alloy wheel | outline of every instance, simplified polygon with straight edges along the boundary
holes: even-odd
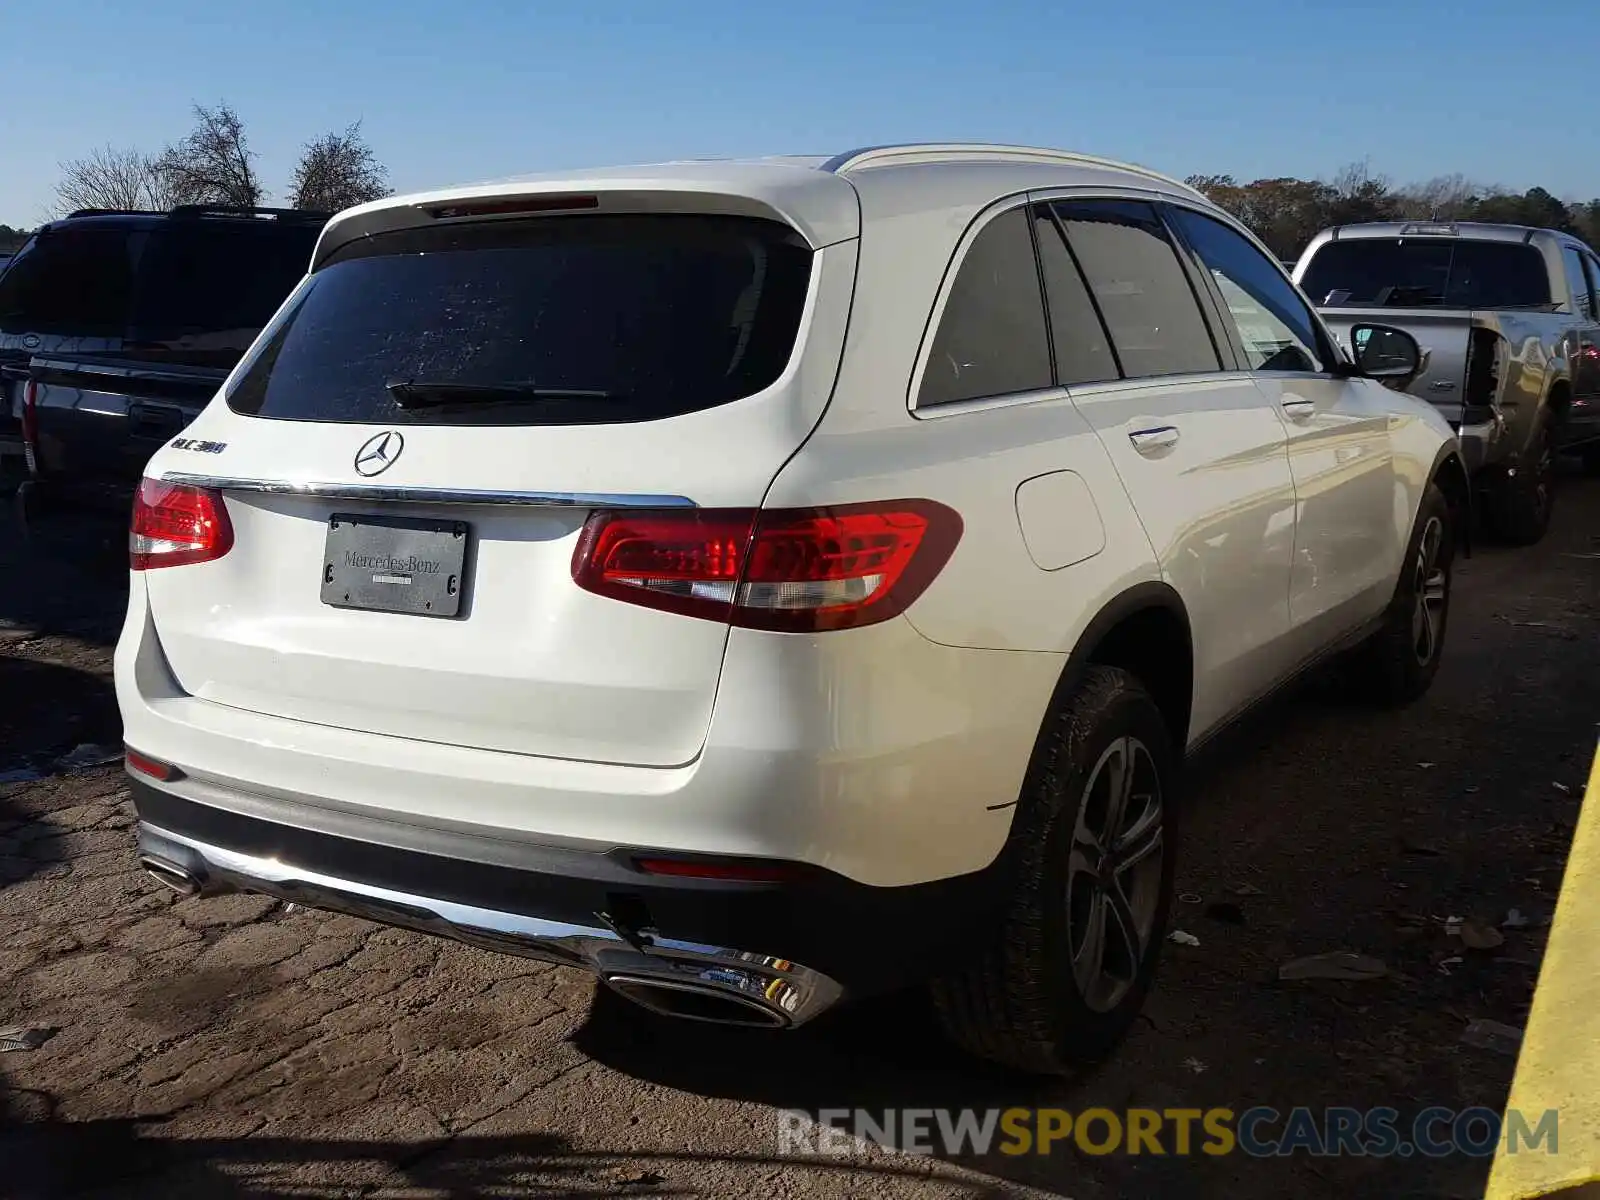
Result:
[[[1412,640],[1413,652],[1419,665],[1427,666],[1439,652],[1448,594],[1448,579],[1443,563],[1444,526],[1442,520],[1436,516],[1428,520],[1419,543],[1414,569],[1413,590]]]
[[[1164,810],[1160,776],[1150,751],[1139,739],[1129,736],[1112,741],[1090,772],[1078,810],[1067,872],[1068,943],[1074,980],[1085,1004],[1096,1012],[1114,1010],[1132,988],[1155,931],[1161,889],[1164,842]]]

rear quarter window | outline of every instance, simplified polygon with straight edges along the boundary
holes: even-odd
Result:
[[[255,348],[226,401],[238,413],[287,420],[359,423],[542,425],[649,421],[716,407],[763,391],[783,374],[794,348],[810,282],[812,252],[797,232],[780,223],[751,218],[680,215],[586,215],[425,227],[372,236],[340,249],[303,284]],[[421,396],[424,404],[402,408],[399,395]]]
[[[1052,387],[1052,371],[1043,295],[1027,209],[1019,206],[990,220],[977,234],[960,263],[941,314],[918,393],[918,408]]]

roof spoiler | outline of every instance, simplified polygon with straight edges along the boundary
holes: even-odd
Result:
[[[72,219],[95,216],[146,215],[163,215],[157,210],[126,209],[112,208],[83,208],[68,213],[64,219]]]
[[[324,223],[332,217],[332,213],[311,210],[213,204],[186,204],[173,207],[168,215],[179,218],[226,217],[240,217],[259,218],[310,223]]]
[[[70,212],[64,219],[106,216],[169,216],[179,218],[229,217],[244,217],[319,224],[326,223],[334,213],[312,210],[207,204],[176,205],[170,210],[103,208],[84,208]]]

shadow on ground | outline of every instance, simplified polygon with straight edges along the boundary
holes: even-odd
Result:
[[[24,816],[5,811],[17,802],[6,798],[18,787],[47,778],[73,765],[69,756],[80,747],[99,747],[110,753],[120,747],[121,721],[107,664],[100,662],[97,671],[75,664],[0,653],[0,746],[0,829]]]
[[[795,1162],[777,1157],[699,1154],[692,1151],[597,1151],[580,1149],[563,1135],[464,1136],[432,1143],[263,1136],[169,1140],[145,1136],[139,1121],[114,1119],[68,1122],[56,1119],[50,1099],[39,1092],[0,1090],[0,1162],[5,1163],[6,1195],[14,1200],[50,1200],[82,1194],[160,1195],[163,1199],[264,1200],[273,1197],[345,1196],[358,1190],[335,1183],[320,1185],[305,1178],[351,1174],[368,1179],[359,1192],[442,1195],[458,1200],[525,1197],[546,1200],[626,1194],[672,1197],[707,1194],[695,1184],[673,1182],[706,1169],[795,1170]],[[853,1182],[900,1179],[912,1184],[926,1176],[914,1167],[811,1159],[803,1169],[815,1174],[848,1174]],[[1011,1194],[1000,1186],[974,1180],[963,1191],[972,1200],[991,1200]]]
[[[68,511],[44,513],[23,523],[11,500],[0,496],[0,651],[15,643],[62,635],[101,648],[115,644],[127,600],[126,522],[117,515]]]

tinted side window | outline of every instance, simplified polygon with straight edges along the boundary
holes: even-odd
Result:
[[[1104,318],[1125,376],[1135,377],[1218,371],[1221,364],[1196,298],[1163,223],[1150,204],[1122,201],[1065,201],[1054,206],[1078,262]]]
[[[1057,383],[1067,385],[1118,379],[1120,373],[1107,334],[1062,231],[1047,206],[1035,209],[1034,223],[1055,358]]]
[[[1302,298],[1271,262],[1244,237],[1220,221],[1188,209],[1172,207],[1168,213],[1213,276],[1236,326],[1249,370],[1315,372],[1324,370],[1314,321]]]
[[[919,407],[1052,387],[1050,358],[1043,303],[1027,208],[1018,207],[993,219],[979,232],[961,262],[939,322],[918,395]]]
[[[1591,321],[1600,321],[1600,260],[1592,256],[1584,256],[1588,273],[1591,302],[1589,317]]]

